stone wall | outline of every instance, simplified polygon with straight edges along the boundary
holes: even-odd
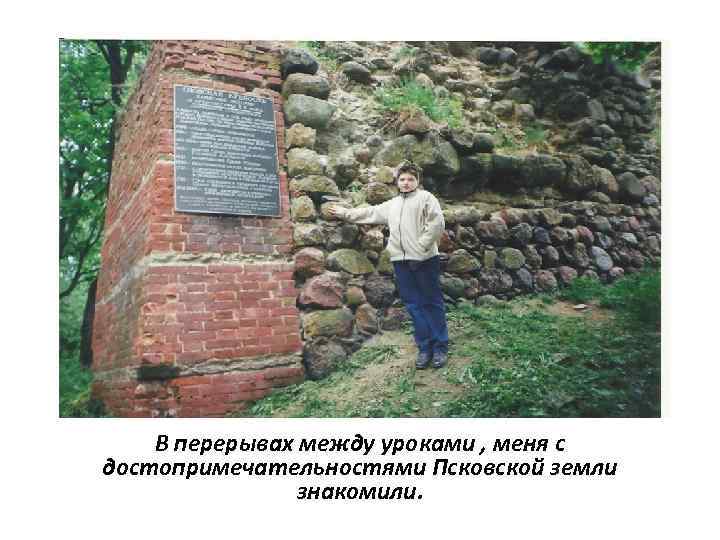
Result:
[[[279,52],[275,43],[226,41],[160,41],[154,45],[138,88],[120,119],[107,209],[93,338],[95,380],[92,392],[114,416],[202,416],[223,415],[244,408],[247,402],[267,394],[273,388],[303,379],[300,361],[301,342],[292,261],[288,257],[292,249],[292,225],[290,221],[284,147],[284,120],[281,112]],[[174,212],[173,127],[173,84],[182,84],[259,95],[274,100],[279,150],[282,216],[278,218],[215,216]]]
[[[424,168],[423,185],[440,197],[447,228],[440,241],[441,283],[447,302],[497,302],[523,294],[554,291],[581,276],[608,282],[660,260],[660,159],[655,137],[656,99],[647,80],[609,65],[598,65],[572,47],[557,43],[405,42],[325,42],[315,46],[317,57],[334,60],[321,67],[311,53],[299,49],[288,52],[283,65],[283,94],[289,105],[285,110],[297,286],[302,320],[306,374],[312,378],[325,377],[368,337],[384,329],[397,329],[407,317],[396,291],[385,246],[388,230],[379,226],[359,226],[336,221],[326,212],[330,203],[351,207],[380,203],[398,194],[391,173],[400,160],[410,159]],[[454,98],[462,107],[462,125],[450,127],[419,112],[394,114],[380,112],[373,94],[379,88],[397,86],[404,78],[428,89],[438,98]],[[541,129],[546,135],[535,144],[521,144],[525,138]]]

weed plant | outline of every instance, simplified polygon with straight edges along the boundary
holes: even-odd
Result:
[[[460,127],[463,121],[462,110],[462,104],[459,100],[452,98],[440,98],[435,95],[432,89],[424,87],[411,79],[403,78],[397,85],[393,86],[382,87],[376,90],[375,97],[383,109],[399,114],[404,113],[410,115],[421,110],[433,121],[439,123],[446,122],[450,128]]]

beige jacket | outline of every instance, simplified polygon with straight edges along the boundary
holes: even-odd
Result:
[[[359,224],[384,224],[389,226],[390,234],[387,249],[392,261],[414,260],[421,261],[438,255],[437,242],[445,228],[444,217],[438,201],[434,195],[427,191],[418,189],[410,193],[399,195],[379,205],[369,207],[349,209],[338,207],[340,216],[347,221]]]

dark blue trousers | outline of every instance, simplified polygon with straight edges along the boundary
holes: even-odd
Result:
[[[395,276],[400,296],[413,321],[415,341],[419,350],[425,352],[448,352],[448,335],[445,306],[439,280],[440,274],[440,264],[439,257],[435,256],[425,261],[406,261],[394,262]]]

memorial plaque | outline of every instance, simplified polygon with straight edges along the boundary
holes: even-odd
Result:
[[[206,88],[174,85],[175,209],[181,212],[245,215],[280,216],[280,199],[275,122],[272,100],[255,96]]]

